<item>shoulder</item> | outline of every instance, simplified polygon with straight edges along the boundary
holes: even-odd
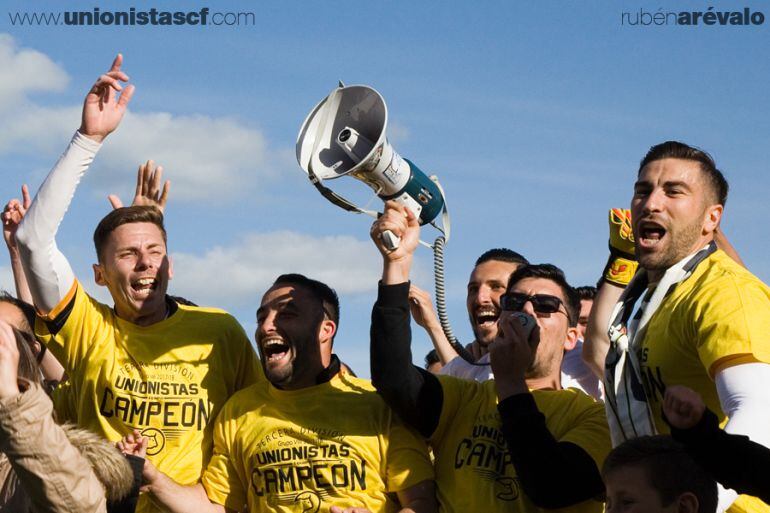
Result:
[[[718,251],[713,254],[698,268],[690,279],[686,281],[681,296],[685,301],[707,309],[719,308],[721,312],[725,308],[730,309],[734,308],[751,307],[753,303],[762,304],[770,308],[770,288],[752,273],[734,261],[722,251]]]
[[[179,304],[177,313],[182,315],[182,320],[185,324],[194,326],[198,329],[214,332],[221,332],[227,336],[231,336],[235,333],[248,340],[242,327],[236,318],[232,315],[224,310],[218,308],[194,306]]]
[[[567,415],[573,417],[578,417],[587,414],[605,416],[605,411],[603,405],[592,397],[581,390],[574,388],[567,388],[559,390],[533,390],[532,393],[539,410],[547,417],[552,414],[556,414]]]
[[[251,385],[236,392],[229,397],[222,409],[220,416],[220,420],[231,420],[242,416],[256,410],[259,406],[265,402],[267,384],[264,382],[260,382]]]

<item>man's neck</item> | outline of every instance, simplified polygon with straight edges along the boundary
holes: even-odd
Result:
[[[132,315],[127,315],[118,311],[116,307],[112,308],[116,315],[116,316],[124,320],[140,326],[145,327],[155,324],[164,320],[172,315],[178,308],[177,304],[167,296],[164,302],[163,308],[161,308],[147,314],[135,313]]]
[[[488,353],[487,346],[483,345],[476,340],[474,340],[468,347],[469,350],[475,361],[477,361],[483,356]]]
[[[558,390],[562,389],[561,382],[561,376],[559,372],[558,374],[541,377],[529,378],[525,379],[527,386],[530,390],[534,390],[547,389]]]

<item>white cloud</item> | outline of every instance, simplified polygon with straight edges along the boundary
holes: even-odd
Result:
[[[134,182],[137,166],[149,158],[164,166],[166,177],[172,180],[173,201],[206,200],[211,203],[231,201],[232,197],[252,193],[274,175],[274,171],[285,159],[282,151],[269,149],[262,132],[230,117],[217,118],[201,115],[175,115],[165,112],[129,112],[116,132],[109,137],[96,160],[89,181],[100,195],[124,190]],[[58,92],[64,89],[68,81],[66,73],[46,56],[34,50],[18,49],[10,35],[0,35],[0,154],[47,156],[54,162],[80,123],[81,106],[47,107],[35,103],[27,95],[34,91]],[[140,108],[141,96],[137,95],[132,103],[133,108]]]
[[[62,91],[68,83],[69,78],[66,72],[43,53],[29,49],[18,49],[13,38],[7,34],[0,34],[0,112],[25,98],[29,92]]]
[[[251,233],[243,236],[232,246],[211,248],[202,255],[182,253],[172,253],[175,275],[169,287],[171,294],[183,296],[201,305],[211,305],[233,308],[242,305],[255,305],[277,276],[284,273],[300,273],[328,284],[341,295],[371,292],[375,290],[381,273],[381,258],[370,241],[347,236],[316,237],[289,231],[267,233]],[[415,272],[416,276],[426,275],[419,267]]]

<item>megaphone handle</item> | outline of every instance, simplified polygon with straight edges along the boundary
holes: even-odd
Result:
[[[399,247],[400,242],[400,238],[396,236],[392,231],[386,230],[380,236],[382,241],[387,250],[394,251]]]

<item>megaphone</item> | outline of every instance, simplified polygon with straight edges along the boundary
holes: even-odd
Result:
[[[400,156],[387,140],[386,134],[388,111],[383,97],[374,89],[365,85],[345,86],[341,84],[316,105],[305,119],[298,134],[296,145],[296,155],[300,166],[308,175],[311,181],[328,200],[346,210],[373,215],[371,211],[364,210],[322,185],[322,181],[349,175],[367,184],[384,201],[393,199],[406,206],[418,217],[420,224],[432,223],[442,211],[446,212],[444,196],[436,178],[431,179],[412,162]],[[397,237],[391,235],[384,242],[393,249],[398,245]],[[442,230],[448,239],[448,217],[445,217]]]

